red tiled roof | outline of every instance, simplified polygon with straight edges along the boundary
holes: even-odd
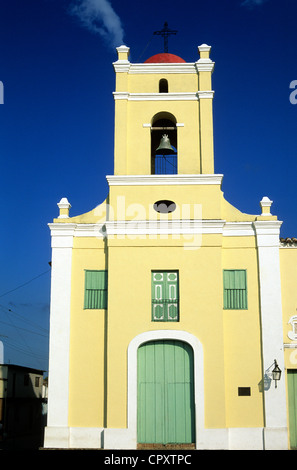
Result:
[[[297,238],[293,237],[289,237],[285,238],[280,238],[280,242],[286,244],[291,244],[289,245],[296,244],[297,242]]]

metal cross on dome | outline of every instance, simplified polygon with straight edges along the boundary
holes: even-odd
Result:
[[[171,35],[177,35],[175,34],[179,31],[175,30],[172,30],[168,28],[168,23],[166,22],[165,21],[163,29],[159,31],[155,31],[154,34],[155,35],[159,35],[163,36],[164,40],[164,52],[167,53],[168,53],[168,36]]]

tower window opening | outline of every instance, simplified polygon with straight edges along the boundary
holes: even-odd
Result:
[[[176,122],[173,116],[169,115],[174,119],[168,119],[167,116],[168,113],[164,113],[164,117],[162,116],[153,123],[151,130],[151,174],[177,174],[178,170],[177,161],[177,135]]]
[[[168,83],[167,79],[161,79],[159,82],[159,93],[168,93]]]

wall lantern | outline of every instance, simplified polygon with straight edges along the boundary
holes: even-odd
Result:
[[[281,371],[278,365],[276,360],[274,360],[274,369],[272,371],[272,377],[275,382],[275,388],[277,388],[277,381],[279,381],[281,377]]]

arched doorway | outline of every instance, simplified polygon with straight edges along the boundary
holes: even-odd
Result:
[[[195,410],[194,387],[194,367],[193,348],[187,343],[182,341],[170,339],[164,339],[145,342],[140,345],[137,354],[137,442],[141,444],[190,444],[195,442]]]

